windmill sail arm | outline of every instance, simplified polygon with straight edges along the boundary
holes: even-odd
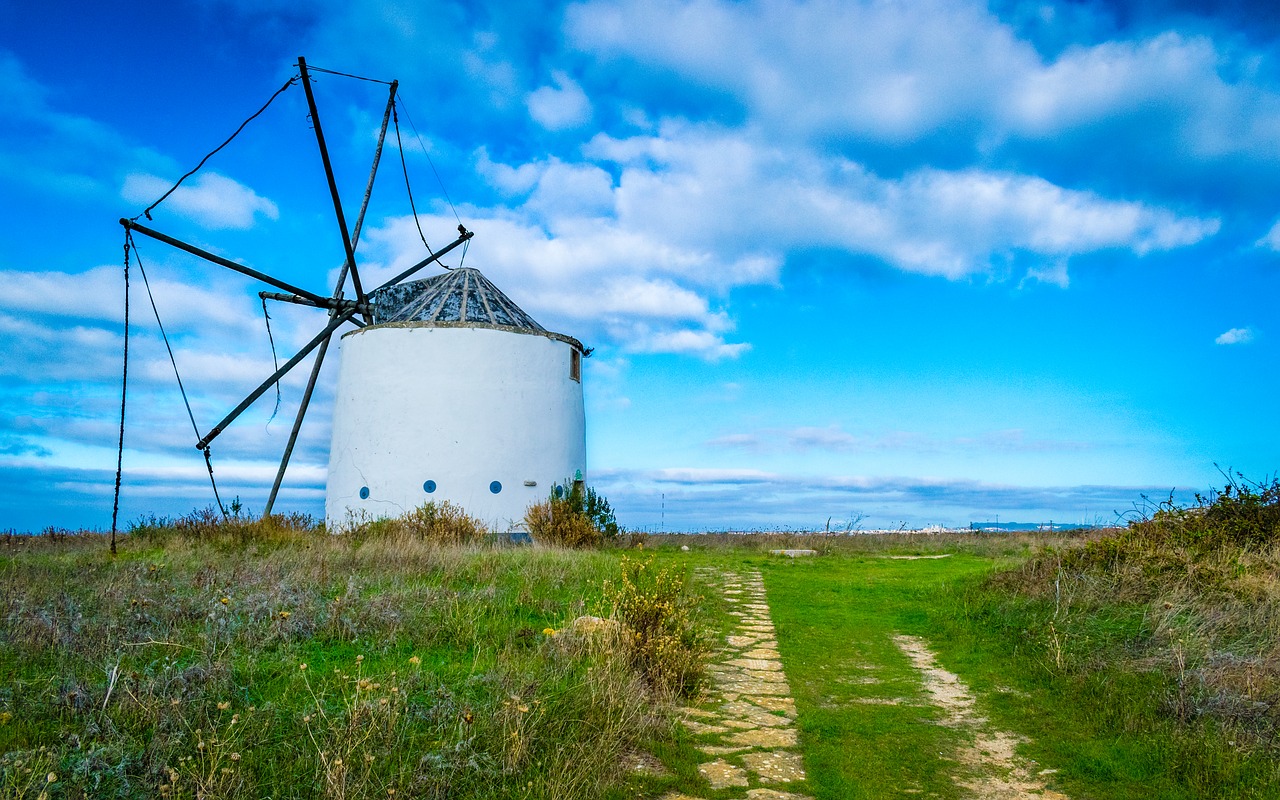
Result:
[[[332,298],[317,302],[309,298],[294,294],[261,291],[257,295],[262,299],[284,302],[311,307],[328,309],[333,313],[350,310],[356,313],[365,314],[370,312],[368,304],[361,304],[356,301],[338,298]]]
[[[311,119],[341,236],[346,258],[346,265],[357,300],[363,302],[365,295],[356,265],[353,242],[347,225],[317,107],[305,58],[299,57],[298,64],[307,101]]]
[[[349,320],[357,311],[353,308],[341,312],[332,318],[328,325],[294,356],[254,390],[221,421],[196,443],[197,450],[203,450],[232,422],[239,416],[275,383],[279,380],[331,335],[336,329]]]
[[[458,225],[460,235],[455,241],[391,279],[373,291],[376,292],[401,282],[432,263],[437,261],[445,255],[474,236],[474,232],[466,230],[464,226]]]
[[[128,230],[132,230],[223,267],[230,269],[316,303],[322,307],[326,307],[329,299],[272,277],[255,269],[235,262],[154,230],[125,218],[121,218],[119,223]]]

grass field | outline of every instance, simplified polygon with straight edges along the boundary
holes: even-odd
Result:
[[[673,536],[634,539],[646,552],[434,545],[402,537],[336,537],[284,529],[267,535],[133,537],[112,560],[100,536],[0,538],[0,797],[659,797],[671,792],[710,798],[742,797],[732,789],[712,791],[698,771],[700,739],[678,723],[681,701],[610,637],[573,635],[577,617],[610,614],[625,558],[687,580],[685,622],[720,640],[733,622],[708,573],[761,573],[794,701],[807,779],[791,788],[817,798],[970,797],[1011,780],[1071,798],[1280,797],[1267,660],[1276,647],[1266,600],[1237,601],[1230,580],[1255,591],[1277,560],[1268,546],[1251,545],[1247,557],[1212,556],[1225,570],[1198,606],[1185,580],[1146,594],[1135,590],[1111,535]],[[1254,672],[1235,695],[1220,665],[1229,654]],[[808,545],[820,551],[816,557],[788,559],[768,555],[769,548]],[[1124,534],[1149,563],[1162,539]],[[1227,624],[1224,608],[1246,608],[1257,618]],[[937,686],[962,687],[957,707],[944,704]],[[1100,573],[1092,556],[1102,548],[1113,561]],[[1205,619],[1232,633],[1210,641]],[[1173,616],[1185,636],[1169,638]]]

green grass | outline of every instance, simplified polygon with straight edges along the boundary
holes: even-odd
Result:
[[[583,637],[544,634],[585,613],[602,613],[601,584],[618,575],[619,554],[535,549],[438,548],[410,539],[341,539],[312,533],[260,537],[127,541],[114,561],[98,536],[57,542],[16,537],[0,549],[0,797],[116,797],[598,797],[631,779],[620,766],[628,753],[671,738],[669,713],[619,651]]]
[[[620,577],[621,552],[483,546],[441,547],[395,530],[346,537],[216,526],[200,533],[133,537],[112,560],[100,537],[0,537],[0,797],[395,797],[634,798],[675,791],[715,798],[697,772],[697,738],[673,723],[672,706],[617,644],[563,632],[580,615],[609,613],[601,586]],[[1280,769],[1270,716],[1221,712],[1272,690],[1270,682],[1238,688],[1222,663],[1261,670],[1276,662],[1274,578],[1280,554],[1251,540],[1238,555],[1170,548],[1142,528],[1125,536],[802,536],[798,535],[623,537],[681,575],[698,567],[763,573],[783,661],[795,698],[808,779],[799,789],[818,798],[963,797],[955,755],[969,734],[946,726],[893,634],[922,636],[945,668],[967,683],[991,726],[1026,738],[1019,755],[1055,772],[1044,780],[1072,798],[1263,798],[1280,796]],[[694,582],[691,591],[704,597],[696,623],[721,633],[733,626],[714,589]],[[658,756],[668,773],[654,778],[632,774],[623,765],[638,752]],[[822,555],[792,560],[766,554],[781,547],[811,547]],[[945,559],[901,561],[887,554],[945,554]]]
[[[893,632],[921,636],[929,642],[943,667],[958,674],[974,691],[981,711],[998,727],[1031,739],[1018,752],[1044,768],[1057,769],[1048,782],[1073,797],[1106,798],[1280,797],[1275,758],[1267,748],[1242,748],[1228,732],[1209,725],[1186,726],[1169,713],[1168,701],[1177,691],[1172,676],[1104,657],[1114,649],[1143,635],[1146,619],[1142,609],[1119,605],[1049,627],[1055,605],[1013,596],[985,584],[989,574],[1011,562],[961,553],[942,560],[899,561],[848,552],[819,558],[762,562],[783,658],[797,701],[806,760],[817,798],[898,796],[904,788],[919,789],[925,796],[958,797],[956,764],[946,759],[958,744],[956,732],[936,725],[937,714],[920,695],[920,678],[889,639]],[[1053,636],[1056,631],[1059,645],[1095,654],[1095,658],[1075,669],[1059,668]],[[909,704],[892,706],[858,703],[865,698],[905,698]],[[875,677],[879,683],[856,682],[862,676]]]

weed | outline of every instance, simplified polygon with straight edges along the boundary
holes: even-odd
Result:
[[[623,556],[621,560],[621,576],[615,581],[606,582],[603,593],[606,602],[612,606],[612,616],[623,625],[622,635],[633,663],[656,690],[687,696],[695,694],[703,682],[709,643],[694,618],[696,599],[686,592],[684,578],[669,567],[656,568],[653,557],[640,562]]]

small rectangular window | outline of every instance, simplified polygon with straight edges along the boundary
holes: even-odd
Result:
[[[571,348],[570,373],[570,378],[575,381],[581,382],[581,353],[575,348]]]

